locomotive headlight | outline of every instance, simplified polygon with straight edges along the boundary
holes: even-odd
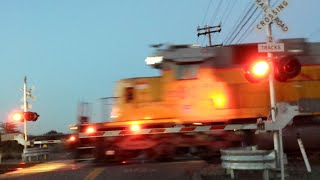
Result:
[[[96,129],[92,126],[88,126],[85,131],[85,133],[90,135],[91,134],[95,133],[96,131]]]
[[[141,128],[139,124],[135,122],[133,122],[130,128],[131,131],[135,132],[139,132]]]
[[[147,57],[145,60],[146,64],[148,65],[152,65],[159,64],[163,61],[163,57],[161,56],[155,56],[151,57]]]
[[[71,135],[67,140],[69,142],[75,142],[77,139],[75,135]]]
[[[220,108],[225,108],[227,105],[227,97],[223,94],[216,94],[212,96],[211,95],[212,102],[214,106],[214,107],[219,109]]]

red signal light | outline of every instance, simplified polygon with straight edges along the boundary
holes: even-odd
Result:
[[[280,59],[279,61],[274,63],[274,67],[275,71],[274,75],[275,79],[281,82],[284,82],[291,78],[293,78],[300,74],[301,70],[301,63],[296,58],[289,56],[288,56]]]
[[[270,70],[270,65],[267,61],[262,59],[259,59],[250,63],[245,66],[244,74],[246,79],[251,82],[255,83],[267,78],[269,74]]]
[[[267,74],[269,73],[269,64],[265,61],[259,61],[255,63],[254,63],[252,67],[252,71],[254,75],[259,77],[263,77]]]
[[[16,122],[20,122],[24,120],[24,117],[22,112],[16,112],[12,114],[12,120]]]
[[[36,121],[37,120],[39,116],[36,112],[32,112],[28,111],[29,112],[24,112],[23,115],[25,120],[30,121]]]

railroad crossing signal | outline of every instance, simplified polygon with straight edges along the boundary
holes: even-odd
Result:
[[[264,16],[262,20],[256,25],[256,29],[259,30],[263,29],[266,26],[272,22],[276,22],[275,23],[283,32],[287,32],[288,31],[288,27],[284,22],[284,21],[279,18],[278,15],[280,13],[289,5],[288,0],[282,0],[276,7],[272,9],[266,4],[265,0],[255,0],[255,4],[260,8],[261,8],[265,15]]]
[[[274,74],[273,74],[275,79],[280,82],[285,82],[289,79],[294,78],[301,73],[301,65],[299,61],[295,57],[291,56],[286,56],[273,63],[272,61],[274,69]],[[247,80],[252,83],[257,83],[267,79],[270,73],[270,62],[264,59],[259,58],[247,64],[244,68],[244,75]]]
[[[16,112],[12,114],[12,120],[16,122],[22,122],[26,120],[27,121],[37,121],[37,120],[40,115],[35,112],[31,112],[29,111],[27,112]]]

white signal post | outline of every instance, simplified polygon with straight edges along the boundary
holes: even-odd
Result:
[[[24,79],[23,94],[23,111],[26,112],[28,111],[27,98],[27,78],[25,75]],[[28,139],[27,138],[27,125],[26,120],[23,116],[24,124],[24,141],[25,139],[24,148],[24,153],[25,153],[27,148],[27,144],[26,144]]]
[[[272,121],[276,121],[276,97],[274,83],[274,69],[272,61],[273,61],[273,56],[272,52],[280,52],[284,50],[283,44],[279,43],[273,43],[272,31],[271,22],[274,22],[283,32],[287,32],[288,28],[283,21],[279,19],[278,14],[284,10],[288,5],[288,0],[284,0],[277,5],[275,9],[271,9],[269,5],[270,0],[255,0],[255,4],[262,9],[265,15],[262,21],[261,20],[257,26],[256,24],[256,29],[261,30],[263,26],[266,26],[266,32],[268,40],[266,46],[265,44],[266,49],[260,52],[267,52],[268,61],[270,61],[271,66],[271,70],[269,76],[269,83],[271,114]],[[277,130],[279,131],[274,131],[273,136],[274,145],[274,149],[277,155],[277,168],[280,164],[281,174],[281,179],[284,180],[284,171],[283,152],[282,129]],[[264,45],[258,45],[259,49],[263,49]]]

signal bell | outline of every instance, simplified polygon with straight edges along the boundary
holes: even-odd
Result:
[[[37,121],[37,120],[40,115],[39,116],[36,112],[32,112],[28,111],[29,112],[24,112],[24,114],[23,115],[25,120],[30,121]]]
[[[281,58],[279,61],[274,63],[274,78],[279,81],[282,82],[284,82],[288,80],[289,79],[296,77],[301,71],[301,65],[300,63],[295,57],[291,56],[288,56]]]

